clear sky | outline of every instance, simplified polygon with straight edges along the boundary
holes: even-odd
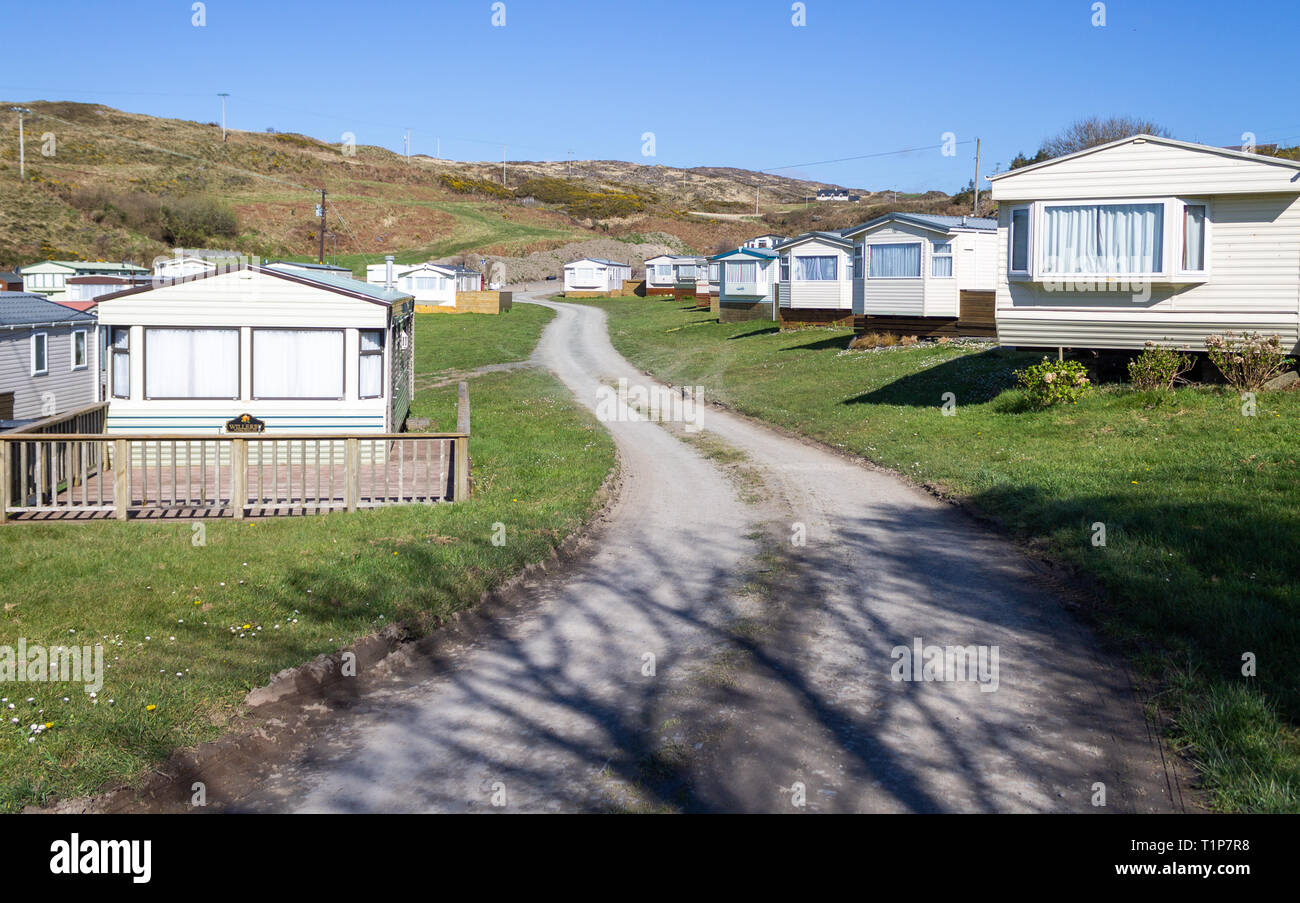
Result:
[[[504,26],[491,0],[208,0],[197,28],[192,0],[47,0],[41,3],[7,3],[0,96],[10,101],[78,100],[156,115],[206,121],[219,119],[218,91],[230,92],[227,124],[239,129],[297,131],[332,141],[351,131],[359,142],[402,150],[404,129],[411,127],[413,150],[458,159],[514,159],[614,158],[674,166],[721,165],[761,169],[867,189],[958,190],[973,174],[974,137],[982,138],[984,174],[1083,115],[1133,114],[1162,122],[1175,137],[1219,145],[1239,144],[1245,131],[1264,142],[1300,143],[1300,2],[1291,0],[1109,0],[1101,27],[1093,0],[686,0],[504,0]],[[908,149],[925,150],[816,165],[790,166]],[[642,155],[645,132],[654,132],[655,157]],[[941,153],[945,132],[959,142],[952,157]],[[796,6],[803,6],[805,25],[795,26]]]

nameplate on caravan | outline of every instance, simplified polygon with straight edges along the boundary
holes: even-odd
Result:
[[[226,422],[225,427],[227,433],[261,433],[265,431],[265,422],[246,413]]]

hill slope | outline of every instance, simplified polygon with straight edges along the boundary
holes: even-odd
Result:
[[[17,116],[6,112],[0,122],[0,268],[47,258],[133,259],[144,264],[175,246],[228,248],[262,256],[315,258],[319,245],[319,221],[314,213],[320,187],[327,190],[326,254],[357,269],[392,252],[402,262],[466,255],[553,262],[548,252],[597,239],[622,241],[630,259],[653,248],[706,253],[764,231],[794,232],[861,222],[866,204],[801,206],[801,199],[826,184],[722,167],[683,169],[617,161],[508,162],[503,188],[500,163],[447,161],[419,155],[407,159],[386,149],[368,146],[346,148],[297,134],[230,131],[224,144],[218,125],[152,117],[91,104],[34,101],[25,120],[26,183],[18,181]],[[946,205],[947,196],[935,192],[925,203]],[[763,218],[751,216],[757,191]]]

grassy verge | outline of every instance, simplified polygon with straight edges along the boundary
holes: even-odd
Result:
[[[0,592],[0,645],[103,644],[107,677],[94,700],[76,683],[0,683],[4,721],[0,725],[0,811],[94,791],[107,782],[129,781],[175,748],[213,739],[249,690],[265,683],[272,675],[399,620],[425,631],[531,563],[540,559],[592,514],[596,491],[613,464],[613,446],[607,435],[552,377],[534,370],[477,376],[471,384],[475,497],[456,506],[408,506],[325,516],[207,524],[205,547],[194,547],[189,524],[108,523],[0,528],[0,554],[6,578]],[[420,391],[412,413],[431,418],[434,430],[455,426],[455,386]],[[502,318],[434,315],[420,325],[420,340],[433,344],[457,335],[471,320],[490,332]],[[506,525],[506,545],[492,545],[493,524]],[[31,724],[52,725],[29,742]]]
[[[521,304],[502,314],[415,314],[415,372],[422,379],[451,371],[461,371],[492,364],[527,360],[535,345],[541,330],[555,314],[552,310],[534,305]]]
[[[1198,765],[1215,806],[1227,810],[1300,812],[1300,595],[1300,556],[1293,551],[1300,524],[1300,486],[1296,483],[1300,392],[1261,393],[1256,416],[1243,416],[1241,399],[1223,387],[1185,388],[1173,393],[1141,393],[1111,385],[1071,407],[1026,411],[1011,373],[1042,356],[994,349],[931,345],[877,352],[847,352],[848,329],[780,333],[764,322],[725,324],[675,303],[613,298],[594,302],[609,312],[612,342],[632,362],[674,383],[703,385],[709,395],[744,412],[851,451],[955,495],[1000,521],[1011,533],[1096,580],[1108,601],[1098,614],[1102,626],[1163,690],[1157,698],[1171,735]],[[1258,676],[1242,676],[1244,654],[1253,652]],[[955,396],[955,416],[942,415],[945,392]],[[1105,525],[1105,546],[1094,544],[1098,524]]]

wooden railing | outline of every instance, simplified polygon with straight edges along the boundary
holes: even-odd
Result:
[[[133,515],[195,517],[228,515],[234,518],[277,513],[313,513],[400,504],[427,504],[465,499],[469,493],[468,433],[459,432],[323,436],[314,434],[230,435],[196,438],[191,434],[128,436],[105,434],[0,434],[0,503],[0,522],[17,515],[80,517],[111,516],[124,520]]]

